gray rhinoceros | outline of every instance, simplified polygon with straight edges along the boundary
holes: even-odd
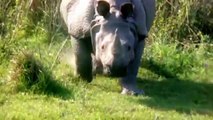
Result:
[[[150,28],[153,22],[155,14],[155,0],[62,0],[61,4],[60,9],[61,14],[66,24],[69,33],[71,37],[72,49],[73,49],[75,66],[75,73],[81,77],[89,82],[92,81],[92,77],[94,72],[100,72],[106,75],[118,77],[121,77],[120,81],[122,88],[122,94],[141,94],[144,92],[137,88],[136,78],[140,64],[141,57],[144,49],[145,39]]]

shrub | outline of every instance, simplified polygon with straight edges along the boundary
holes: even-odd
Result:
[[[50,72],[48,72],[48,70],[44,68],[42,64],[30,53],[20,53],[20,54],[15,56],[11,61],[11,69],[8,78],[9,76],[9,81],[13,87],[14,90],[17,91],[22,91],[31,90],[34,92],[41,92],[45,90],[47,88],[48,82],[52,80],[53,79],[51,76]]]

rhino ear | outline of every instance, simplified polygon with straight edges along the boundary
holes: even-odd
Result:
[[[104,17],[106,17],[110,10],[110,4],[108,2],[101,0],[99,2],[98,0],[97,9],[98,14]]]
[[[120,10],[123,18],[125,18],[129,17],[133,15],[133,11],[134,7],[133,9],[133,4],[128,2],[126,3],[124,3],[120,6]]]

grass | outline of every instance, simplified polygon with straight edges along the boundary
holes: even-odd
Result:
[[[101,119],[143,119],[147,120],[154,119],[178,120],[183,119],[190,119],[197,120],[204,119],[209,120],[213,119],[213,96],[210,91],[213,91],[213,82],[210,75],[205,76],[203,72],[197,71],[202,69],[203,56],[199,57],[196,56],[202,52],[201,48],[194,51],[176,51],[175,46],[161,45],[157,44],[147,45],[142,65],[140,68],[138,78],[139,87],[145,90],[146,94],[143,96],[125,96],[120,94],[121,89],[118,83],[117,79],[108,78],[103,76],[96,76],[93,81],[94,82],[88,84],[79,79],[72,76],[72,72],[70,67],[65,61],[56,59],[56,57],[60,49],[63,42],[61,41],[63,37],[59,37],[58,41],[53,41],[51,45],[41,41],[45,38],[41,35],[37,35],[30,38],[25,38],[19,41],[19,44],[25,44],[25,48],[16,48],[20,51],[28,51],[28,49],[32,51],[35,58],[45,68],[40,77],[37,82],[27,89],[19,89],[13,92],[13,88],[18,86],[15,84],[8,84],[8,72],[12,63],[6,60],[1,65],[0,97],[0,119],[33,119]],[[189,60],[189,62],[184,64],[180,63],[185,60]],[[64,48],[69,47],[69,42],[67,42]],[[180,59],[175,59],[177,56],[186,58]],[[208,71],[212,69],[212,67],[208,67]],[[197,58],[201,62],[196,62]],[[192,70],[193,68],[198,70]]]

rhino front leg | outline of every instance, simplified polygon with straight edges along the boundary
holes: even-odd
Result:
[[[127,76],[124,77],[120,79],[120,83],[122,88],[122,90],[121,94],[126,94],[135,95],[144,94],[144,91],[141,89],[137,88],[136,78],[138,73],[138,71],[140,64],[141,59],[144,49],[145,44],[145,40],[143,40],[138,43],[140,44],[137,44],[135,51],[135,59],[128,67],[128,71]]]
[[[77,39],[73,37],[71,37],[72,50],[74,55],[74,74],[78,76],[84,80],[88,81],[86,82],[91,82],[92,80],[92,62],[91,53],[92,49],[90,37],[81,39]]]

